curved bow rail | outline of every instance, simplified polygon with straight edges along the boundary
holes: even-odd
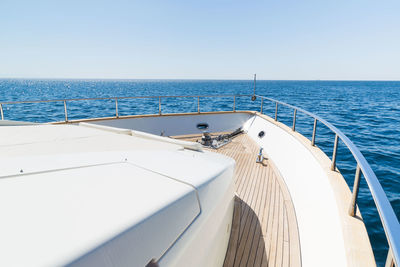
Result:
[[[315,146],[315,140],[317,125],[317,121],[328,127],[335,135],[334,147],[332,156],[331,171],[335,170],[336,166],[336,155],[339,138],[343,142],[350,151],[357,163],[355,178],[352,195],[352,200],[349,209],[349,215],[354,216],[356,212],[356,206],[361,174],[362,173],[367,183],[370,192],[374,200],[376,206],[389,244],[389,248],[386,266],[392,266],[394,262],[396,266],[400,266],[400,225],[393,209],[378,179],[365,158],[359,150],[348,137],[333,125],[317,115],[295,106],[267,97],[255,95],[261,99],[261,112],[262,114],[263,102],[266,100],[275,103],[275,121],[278,121],[278,106],[282,105],[293,109],[293,121],[292,130],[295,131],[296,120],[297,112],[300,112],[314,119],[314,123],[311,144]]]
[[[316,130],[318,122],[323,124],[329,128],[335,135],[334,145],[332,157],[331,170],[334,171],[336,167],[336,157],[339,138],[343,142],[350,151],[357,163],[355,178],[352,195],[352,199],[349,208],[349,215],[354,217],[357,207],[357,198],[359,189],[361,174],[363,174],[378,211],[385,233],[389,246],[388,257],[387,255],[386,266],[400,266],[400,225],[395,213],[378,179],[365,158],[359,150],[349,138],[333,125],[317,115],[300,108],[275,99],[259,95],[181,95],[177,96],[152,96],[120,97],[89,98],[71,99],[48,100],[26,101],[0,102],[0,115],[2,120],[4,120],[3,106],[14,104],[37,103],[62,102],[64,106],[65,122],[68,122],[68,113],[67,102],[94,100],[110,100],[115,101],[115,117],[119,118],[118,105],[118,101],[122,99],[158,99],[158,107],[159,115],[162,115],[162,99],[173,98],[193,98],[197,99],[197,112],[201,114],[200,103],[200,98],[213,97],[223,98],[232,97],[233,101],[232,111],[236,111],[236,97],[247,97],[252,96],[252,101],[259,97],[261,100],[261,105],[260,110],[262,114],[264,101],[269,101],[275,104],[275,121],[278,121],[278,109],[279,105],[285,106],[293,110],[293,121],[292,130],[296,132],[296,120],[297,112],[302,113],[314,119],[313,133],[312,134],[311,145],[315,145]]]

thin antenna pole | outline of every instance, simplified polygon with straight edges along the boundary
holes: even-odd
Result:
[[[254,74],[254,91],[253,95],[255,95],[256,85],[256,74]]]
[[[256,99],[255,93],[256,89],[256,74],[254,74],[254,90],[253,95],[251,99],[253,101],[257,100]]]

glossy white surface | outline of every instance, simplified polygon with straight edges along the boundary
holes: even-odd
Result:
[[[164,142],[181,146],[186,149],[189,149],[198,151],[202,151],[203,150],[202,145],[196,142],[189,142],[187,141],[174,139],[147,133],[139,131],[132,130],[113,127],[95,124],[81,122],[79,125],[80,126],[98,129],[111,132],[129,135],[145,139]]]
[[[152,258],[160,255],[184,230],[199,213],[200,209],[195,190],[190,186],[134,166],[128,163],[115,164],[51,172],[0,179],[0,208],[2,215],[0,231],[1,240],[0,248],[4,253],[0,259],[1,266],[19,266],[64,265],[84,255],[82,260],[97,266],[103,259],[87,253],[101,245],[100,250],[110,249],[117,265],[129,261],[144,265]],[[137,240],[128,253],[120,250],[134,240]],[[170,216],[174,218],[174,222],[169,221]],[[160,221],[164,221],[162,227],[154,227],[160,226]],[[114,248],[116,243],[120,249]]]
[[[188,266],[199,267],[208,266],[213,267],[222,266],[223,264],[229,240],[233,213],[234,180],[232,179],[234,170],[232,159],[230,166],[213,179],[197,187],[199,194],[202,210],[201,215],[194,221],[192,225],[164,257],[160,260],[160,266],[173,266],[184,267]],[[193,177],[193,181],[198,182],[198,177]],[[206,165],[203,165],[203,169],[207,169]],[[192,166],[187,166],[191,169],[194,170]],[[206,172],[208,170],[201,170]]]
[[[205,263],[219,264],[223,260],[229,236],[228,232],[218,229],[229,229],[232,214],[233,194],[233,160],[213,153],[188,150],[179,145],[79,126],[65,125],[44,125],[40,126],[6,127],[0,130],[0,210],[2,217],[0,224],[0,248],[4,255],[0,259],[0,266],[41,266],[71,264],[78,266],[143,266],[153,258],[162,260],[166,265],[186,266],[188,257],[205,245],[205,253],[213,256],[192,261],[193,266],[201,266]]]
[[[96,124],[142,131],[158,135],[162,133],[167,136],[194,134],[202,133],[202,131],[196,128],[198,123],[207,123],[210,127],[206,130],[210,132],[234,131],[243,125],[251,116],[251,114],[237,112],[239,113],[211,114],[199,114],[175,116],[170,116],[166,115],[154,117],[134,118],[124,118],[112,120],[99,120],[90,123]]]
[[[20,157],[20,156],[72,154],[90,152],[118,151],[143,149],[144,150],[161,150],[159,149],[174,150],[183,149],[183,147],[173,144],[129,136],[90,128],[71,125],[37,125],[35,126],[10,126],[2,127],[0,131],[0,146],[1,152],[0,157]]]

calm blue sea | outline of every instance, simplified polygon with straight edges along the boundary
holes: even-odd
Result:
[[[341,130],[357,145],[368,161],[379,179],[399,219],[400,216],[400,82],[330,81],[257,81],[257,94],[268,96],[303,108],[319,115],[332,123]],[[173,95],[249,94],[253,91],[253,82],[249,80],[226,81],[222,80],[44,80],[0,79],[0,102],[11,101],[124,96]],[[378,263],[383,266],[386,256],[387,244],[376,208],[367,189],[366,182],[362,181],[359,197],[359,203],[368,231]],[[41,104],[3,105],[5,119],[45,122],[65,119],[63,104],[46,103]],[[80,101],[68,103],[69,119],[108,116],[115,115],[115,104],[111,101]],[[119,100],[119,115],[158,113],[158,100],[140,99],[138,100]],[[343,144],[339,144],[338,157],[338,165],[348,184],[352,187],[356,165],[350,154]],[[197,112],[197,99],[182,99],[163,101],[162,106],[163,112]],[[232,98],[221,99],[211,97],[201,99],[201,111],[232,110]],[[319,125],[317,132],[316,143],[331,157],[334,137],[327,129]],[[313,120],[298,114],[296,130],[311,138]],[[248,96],[237,99],[237,109],[259,109],[260,101],[250,102]],[[287,108],[280,107],[278,119],[291,126],[293,111]],[[275,107],[272,103],[265,103],[263,112],[273,117]]]

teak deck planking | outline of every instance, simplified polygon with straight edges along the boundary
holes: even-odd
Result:
[[[245,134],[241,134],[232,140],[232,142],[218,149],[206,149],[211,151],[223,154],[236,160],[235,179],[236,194],[231,234],[224,264],[225,267],[235,266],[301,266],[301,257],[298,228],[294,207],[288,190],[279,172],[269,159],[264,159],[263,163],[255,163],[259,148],[253,140]],[[195,141],[201,137],[192,135],[190,136],[180,136],[175,138]]]

